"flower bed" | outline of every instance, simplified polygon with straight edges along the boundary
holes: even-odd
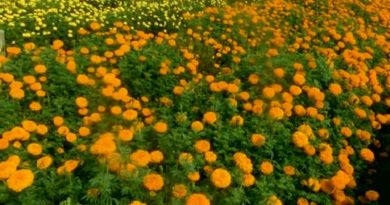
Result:
[[[156,27],[150,31],[133,28],[131,18],[108,18],[100,23],[99,18],[76,25],[77,35],[59,36],[48,34],[54,40],[44,39],[40,33],[34,42],[11,25],[0,24],[7,29],[7,40],[16,41],[6,46],[7,57],[0,56],[0,178],[4,183],[0,184],[0,202],[6,204],[157,204],[207,205],[212,204],[265,204],[269,205],[292,204],[378,204],[379,193],[368,184],[359,183],[376,157],[370,147],[380,147],[379,130],[390,123],[389,70],[389,15],[379,1],[285,1],[279,0],[246,5],[238,3],[223,7],[207,7],[180,13],[183,23],[173,32]],[[79,1],[99,9],[120,9],[116,6],[100,8],[96,6],[112,1]],[[60,23],[62,29],[69,30],[72,25]],[[61,20],[65,16],[53,14]]]

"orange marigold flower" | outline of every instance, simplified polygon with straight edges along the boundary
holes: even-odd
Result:
[[[294,75],[293,79],[294,83],[298,85],[302,85],[305,84],[306,81],[305,76],[299,73],[298,73]]]
[[[164,156],[162,152],[158,150],[154,150],[156,151],[152,151],[150,154],[151,158],[151,162],[154,163],[160,163],[164,158]]]
[[[64,44],[63,41],[59,40],[54,40],[52,46],[52,47],[54,50],[58,50],[62,48]]]
[[[47,69],[45,65],[37,65],[34,67],[34,71],[39,74],[41,74],[45,73]]]
[[[23,129],[24,129],[29,132],[33,132],[37,129],[37,125],[34,121],[28,120],[24,120],[22,123],[22,125]]]
[[[41,145],[37,143],[30,143],[27,147],[28,154],[29,152],[32,155],[37,156],[41,154],[43,150],[42,145]]]
[[[271,162],[267,161],[263,161],[260,165],[260,170],[263,174],[268,175],[272,174],[274,169],[273,164]]]
[[[143,183],[144,187],[150,191],[157,191],[161,190],[164,185],[163,177],[161,175],[157,174],[147,174],[143,179]]]
[[[202,122],[198,121],[194,121],[193,123],[192,121],[191,128],[192,130],[196,132],[198,132],[202,131],[204,127]]]
[[[243,176],[243,180],[242,178],[243,182],[242,183],[244,187],[248,187],[254,185],[255,181],[256,181],[255,177],[251,174],[244,174]]]
[[[274,75],[278,78],[283,78],[285,73],[283,68],[275,68],[273,71]]]
[[[101,26],[98,22],[91,22],[93,23],[89,23],[91,24],[89,25],[91,30],[95,31],[100,30]]]
[[[7,50],[7,54],[16,56],[20,54],[21,53],[21,49],[18,47],[7,47],[6,52]]]
[[[216,186],[218,188],[227,188],[231,183],[231,177],[230,173],[226,170],[222,168],[218,168],[214,170],[211,175],[211,180],[215,187]]]
[[[204,153],[204,157],[207,162],[212,163],[216,161],[217,160],[217,156],[214,152],[210,151],[208,151]]]
[[[257,133],[251,135],[251,141],[253,145],[259,147],[265,144],[266,140],[265,136],[264,136],[261,134],[255,134]]]
[[[360,151],[360,155],[362,159],[368,162],[373,162],[375,160],[375,156],[373,152],[369,149],[368,148],[364,148]]]
[[[54,159],[50,156],[45,156],[43,157],[42,157],[38,159],[36,164],[37,168],[42,170],[46,169],[52,164],[53,160]]]
[[[303,148],[304,146],[309,144],[309,141],[307,135],[300,131],[297,131],[293,133],[292,140],[295,145],[300,148]]]
[[[200,179],[200,175],[198,171],[194,172],[190,172],[187,176],[188,179],[194,182],[198,181]]]
[[[177,198],[182,198],[186,196],[187,192],[186,186],[183,184],[175,184],[172,189],[172,195]]]
[[[283,170],[286,175],[291,176],[295,175],[296,171],[296,170],[293,166],[287,165],[288,166],[284,166]]]
[[[157,122],[153,127],[154,130],[158,133],[166,133],[168,129],[168,127],[167,123],[160,121],[161,122]]]
[[[370,191],[366,191],[365,194],[366,199],[370,201],[376,201],[378,200],[380,195],[379,194],[378,192],[373,190],[368,190]]]
[[[120,115],[122,112],[122,108],[119,106],[112,106],[110,110],[113,115]]]
[[[34,175],[32,171],[28,169],[21,169],[11,174],[6,183],[7,183],[8,188],[15,192],[20,192],[22,191],[33,184],[34,180]]]
[[[73,171],[77,168],[80,162],[79,160],[67,160],[66,162],[65,160],[64,167],[64,171],[71,173]]]
[[[119,131],[118,135],[120,139],[121,140],[125,142],[127,142],[132,140],[134,135],[133,131],[129,129],[123,129]]]
[[[342,135],[346,137],[351,137],[352,135],[353,134],[351,129],[347,127],[342,127],[341,130],[340,129]]]
[[[330,93],[336,96],[340,95],[343,91],[340,85],[336,83],[332,83],[329,85],[329,89]]]
[[[25,93],[23,89],[12,89],[9,91],[9,95],[14,99],[19,100],[24,98],[25,97]]]
[[[204,194],[198,193],[193,193],[195,194],[191,194],[188,198],[186,202],[186,205],[209,205],[211,204],[209,199]]]
[[[136,111],[132,109],[130,109],[126,110],[126,111],[122,113],[123,118],[128,121],[130,121],[135,120],[138,116],[138,115],[137,111]]]
[[[284,111],[281,108],[277,107],[272,107],[269,111],[269,115],[272,119],[276,120],[280,120],[283,119],[284,115]]]
[[[143,202],[136,200],[138,201],[134,201],[130,203],[128,204],[130,205],[148,205],[145,203],[141,203]]]
[[[235,163],[240,170],[247,174],[251,173],[253,169],[253,165],[249,157],[247,157],[247,155],[241,152],[236,152],[233,156]]]
[[[130,158],[134,164],[140,167],[144,167],[148,165],[149,164],[151,160],[151,156],[150,153],[144,150],[141,149],[134,152],[130,155]]]
[[[277,197],[277,196],[273,195],[269,197],[267,201],[267,205],[283,205],[282,201]]]
[[[248,81],[253,85],[257,84],[260,80],[259,76],[256,74],[250,74],[248,78]]]
[[[200,153],[204,153],[210,150],[210,146],[211,148],[209,141],[205,140],[200,140],[196,141],[196,142],[194,146],[196,151]]]
[[[42,108],[41,104],[38,102],[34,102],[36,101],[32,102],[29,104],[29,106],[30,110],[35,111],[40,111]]]
[[[231,124],[236,126],[240,126],[244,124],[244,118],[239,115],[235,115],[231,118],[230,122]]]
[[[7,139],[1,138],[0,139],[0,150],[4,150],[8,148],[9,146],[9,141]]]
[[[59,116],[55,116],[53,119],[53,121],[54,125],[58,127],[63,125],[64,121],[63,117]]]
[[[203,121],[207,123],[208,124],[214,124],[217,120],[217,114],[214,112],[208,112],[204,113],[203,117]]]
[[[84,108],[88,106],[88,100],[84,97],[77,97],[75,101],[76,105],[80,108]]]
[[[85,126],[79,128],[79,134],[81,137],[85,137],[89,135],[90,135],[91,132],[89,128],[87,127],[83,127]]]

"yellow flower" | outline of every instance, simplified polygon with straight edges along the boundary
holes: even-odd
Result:
[[[12,175],[8,178],[7,183],[8,188],[16,192],[20,192],[22,191],[33,184],[34,179],[34,175],[32,171],[28,169],[22,169],[10,174]]]

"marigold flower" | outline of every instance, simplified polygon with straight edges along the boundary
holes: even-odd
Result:
[[[32,155],[37,156],[41,154],[43,150],[42,147],[43,146],[37,143],[30,143],[27,147],[28,154],[29,152]]]
[[[38,102],[34,102],[36,101],[32,102],[29,104],[29,106],[30,110],[35,111],[40,111],[42,108],[41,104]]]
[[[122,114],[123,118],[128,121],[130,121],[135,120],[138,116],[138,115],[137,111],[136,111],[132,109],[129,109],[125,111]]]
[[[80,162],[79,160],[67,160],[66,162],[65,160],[64,167],[64,171],[68,172],[69,173],[70,173],[75,170],[78,166]]]
[[[295,145],[300,148],[302,148],[310,143],[309,142],[307,135],[300,131],[297,131],[293,133],[292,140]]]
[[[285,166],[284,166],[283,170],[286,175],[291,176],[295,175],[296,171],[296,170],[293,166],[289,165]]]
[[[149,152],[148,152],[144,150],[140,149],[134,152],[130,155],[130,158],[134,164],[140,167],[144,167],[148,165],[151,160],[151,156]]]
[[[164,158],[164,156],[162,152],[158,150],[154,150],[156,151],[152,151],[150,154],[151,158],[151,162],[154,163],[160,163]]]
[[[136,200],[138,201],[134,201],[130,203],[128,204],[130,205],[148,205],[145,203],[141,203],[143,202]]]
[[[62,48],[64,44],[63,41],[59,40],[54,40],[52,46],[52,47],[54,50],[58,50]]]
[[[332,83],[329,85],[329,89],[330,93],[336,96],[339,96],[343,91],[340,85],[336,83]]]
[[[198,171],[194,171],[196,172],[190,172],[187,176],[188,179],[194,182],[199,181],[200,177],[200,175]]]
[[[128,129],[123,129],[119,131],[118,135],[120,140],[124,141],[125,142],[131,141],[133,138],[134,134],[132,130]]]
[[[366,161],[369,162],[373,162],[375,160],[375,156],[373,152],[369,149],[367,148],[363,148],[362,150],[361,148],[360,154],[361,158]]]
[[[160,121],[161,122],[157,122],[153,127],[154,130],[158,133],[166,133],[168,129],[168,127],[167,123]]]
[[[267,205],[283,205],[282,201],[277,197],[277,196],[273,195],[269,197],[267,201]]]
[[[164,185],[163,177],[161,175],[157,174],[146,174],[143,179],[143,183],[144,187],[150,191],[157,191],[161,190]]]
[[[371,190],[369,190],[365,192],[365,196],[367,200],[372,201],[376,201],[378,200],[380,195],[379,194],[377,191]]]
[[[38,159],[36,164],[37,168],[42,170],[46,169],[52,164],[53,160],[54,159],[50,156],[45,156],[43,157],[42,157]]]
[[[198,140],[197,142],[196,140],[195,147],[194,145],[196,151],[200,153],[204,153],[210,150],[210,146],[211,148],[209,141],[205,140]]]
[[[25,93],[23,89],[12,89],[9,91],[9,95],[14,99],[19,100],[24,98],[25,97]]]
[[[75,101],[76,105],[80,108],[84,108],[88,106],[88,100],[84,97],[77,97]]]
[[[214,112],[208,112],[204,113],[203,117],[203,121],[207,123],[208,124],[214,124],[217,120],[217,114]]]
[[[251,141],[253,145],[259,147],[264,145],[266,141],[266,139],[264,135],[255,133],[251,135]]]
[[[271,162],[267,161],[263,161],[260,165],[260,170],[263,174],[268,175],[272,174],[274,169],[274,168]]]
[[[191,194],[188,198],[186,202],[186,205],[209,205],[211,204],[209,199],[204,194],[200,193],[193,193],[195,194]]]
[[[24,129],[29,132],[33,132],[37,129],[37,125],[34,121],[28,120],[24,120],[22,123],[22,125],[23,129]]]
[[[191,128],[192,130],[196,132],[198,132],[202,131],[204,127],[202,122],[198,121],[194,121],[193,123],[192,121]]]
[[[34,71],[39,74],[41,74],[46,73],[47,69],[45,65],[37,65],[34,67]]]
[[[96,31],[100,29],[101,27],[101,25],[97,22],[94,22],[90,23],[89,27],[90,25],[90,29],[93,29],[91,30]]]
[[[217,160],[217,156],[214,152],[210,151],[208,151],[204,153],[204,157],[205,159],[208,163],[212,163],[216,161]]]
[[[186,196],[187,192],[186,186],[183,184],[175,184],[172,189],[172,195],[177,198],[182,198]]]
[[[247,155],[241,152],[236,152],[233,156],[235,163],[241,171],[242,171],[246,174],[247,174],[251,173],[253,169],[253,165],[249,157],[247,157]]]
[[[15,192],[20,192],[32,185],[34,181],[34,175],[32,171],[28,169],[21,169],[11,174],[6,183],[7,183],[8,188]]]
[[[284,115],[284,111],[281,108],[277,107],[272,107],[269,111],[269,115],[272,119],[276,120],[280,120],[283,119]]]

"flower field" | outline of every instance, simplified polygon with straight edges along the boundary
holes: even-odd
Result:
[[[13,205],[82,205],[86,204],[105,205],[211,205],[329,205],[378,204],[383,195],[370,183],[366,183],[366,176],[375,172],[374,166],[379,158],[387,158],[387,152],[377,152],[385,141],[389,141],[390,105],[390,0],[265,0],[261,1],[185,0],[158,1],[104,0],[20,0],[16,1],[0,1],[0,29],[5,31],[5,46],[0,48],[0,204]]]

